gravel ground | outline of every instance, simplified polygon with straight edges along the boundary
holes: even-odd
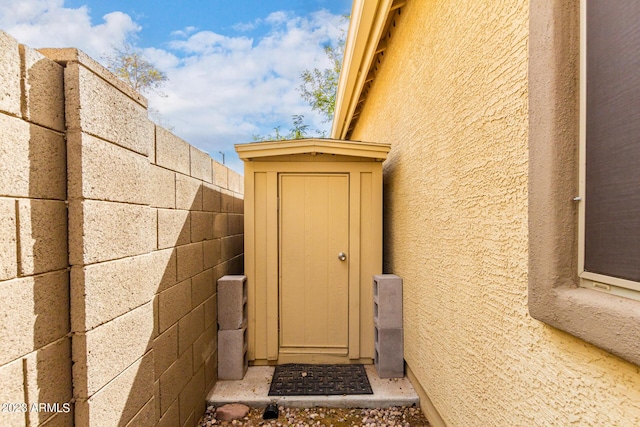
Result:
[[[264,409],[258,409],[252,408],[247,416],[240,420],[232,421],[217,421],[214,416],[215,410],[214,406],[209,406],[199,425],[200,427],[221,426],[265,426],[288,427],[320,426],[337,427],[345,427],[349,426],[362,427],[368,426],[375,427],[391,426],[396,427],[425,427],[430,425],[418,407],[394,407],[382,409],[353,409],[331,408],[307,408],[303,409],[279,407],[279,418],[268,420],[262,419]]]

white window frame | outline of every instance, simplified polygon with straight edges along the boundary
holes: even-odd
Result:
[[[640,282],[633,281],[586,271],[584,270],[585,258],[585,216],[587,199],[586,194],[586,126],[587,86],[586,82],[587,62],[587,0],[581,0],[580,7],[580,107],[579,130],[579,212],[578,239],[578,264],[579,286],[628,298],[640,300]]]

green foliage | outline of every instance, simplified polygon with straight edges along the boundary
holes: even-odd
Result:
[[[333,117],[336,99],[337,90],[342,64],[345,45],[346,41],[344,31],[337,41],[337,45],[335,46],[329,44],[324,47],[324,52],[331,63],[331,67],[321,70],[317,68],[310,70],[305,70],[301,75],[302,84],[298,88],[303,99],[308,102],[312,109],[321,113],[325,118],[325,122],[331,121]],[[349,15],[342,16],[345,22],[349,20]]]
[[[293,127],[290,132],[291,136],[290,140],[291,139],[301,139],[307,136],[308,125],[304,124],[304,115],[292,115],[293,123]]]
[[[303,99],[308,102],[312,109],[321,113],[325,118],[325,122],[330,121],[333,117],[335,105],[337,88],[341,67],[344,42],[336,47],[329,45],[324,47],[325,53],[332,63],[332,67],[321,70],[317,68],[310,70],[305,70],[301,75],[302,83],[298,88]]]
[[[116,48],[113,55],[107,58],[107,68],[113,73],[128,84],[135,90],[141,93],[159,92],[164,83],[168,80],[165,74],[144,58],[140,51],[127,43],[120,49]]]
[[[309,131],[309,125],[304,123],[304,115],[292,115],[292,127],[287,134],[282,134],[279,126],[274,128],[274,133],[267,135],[253,135],[253,141],[272,141],[296,139],[301,139],[309,137],[308,133]]]
[[[343,31],[335,46],[329,44],[324,47],[324,51],[332,66],[322,70],[317,68],[304,70],[300,77],[302,82],[298,89],[303,99],[308,102],[312,109],[321,113],[325,118],[324,123],[331,121],[334,113],[338,83],[342,65],[343,55],[346,39]],[[279,127],[274,128],[275,133],[268,135],[253,135],[253,141],[273,141],[289,139],[299,139],[308,137],[309,125],[304,124],[304,115],[293,115],[293,126],[289,133],[283,135]],[[314,131],[317,136],[324,137],[324,132]],[[350,15],[344,15],[343,20],[348,21]]]

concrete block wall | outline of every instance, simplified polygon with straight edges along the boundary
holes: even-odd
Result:
[[[73,419],[71,368],[71,348],[69,314],[69,266],[67,252],[66,163],[63,79],[63,67],[34,50],[21,45],[0,30],[0,313],[0,402],[3,406],[0,415],[0,426],[72,425]],[[31,410],[40,403],[58,403],[58,410]]]
[[[374,363],[379,376],[383,378],[402,378],[404,374],[404,347],[402,280],[399,276],[392,274],[373,275],[374,348]]]
[[[248,322],[247,303],[248,293],[246,276],[233,275],[229,275],[218,279],[217,285],[218,287],[218,326],[220,330],[235,330],[240,329]]]
[[[218,378],[224,380],[242,380],[248,368],[248,337],[247,333],[248,313],[248,298],[247,277],[243,275],[227,275],[217,280],[218,294],[217,298],[218,306],[217,312],[218,336]]]
[[[240,176],[214,161],[206,154],[160,127],[156,127],[154,157],[150,164],[152,177],[151,192],[155,197],[150,204],[157,214],[157,251],[170,252],[175,259],[171,279],[159,287],[155,297],[158,317],[155,353],[155,378],[160,397],[158,411],[160,425],[191,425],[199,420],[205,410],[204,399],[217,378],[217,303],[216,280],[229,273],[237,274],[243,272],[243,228],[231,227],[238,219],[242,220],[243,204],[241,185],[228,186],[228,176]]]
[[[193,426],[205,410],[205,395],[217,379],[217,345],[216,280],[223,275],[243,273],[243,192],[241,176],[212,160],[208,155],[147,120],[147,101],[86,55],[74,49],[28,49],[0,31],[0,221],[0,287],[4,287],[3,316],[0,320],[0,360],[1,402],[70,403],[70,411],[0,413],[0,425],[39,425],[49,420],[56,425]]]

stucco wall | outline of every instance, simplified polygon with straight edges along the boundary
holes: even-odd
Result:
[[[640,368],[531,318],[527,311],[528,231],[528,63],[527,58],[529,2],[504,0],[492,2],[408,1],[402,12],[351,139],[393,144],[385,165],[384,211],[385,272],[399,274],[404,280],[405,360],[446,424],[452,426],[485,425],[640,425]],[[565,25],[566,37],[577,36],[575,26]]]
[[[243,272],[243,185],[241,176],[212,160],[208,155],[147,120],[146,100],[81,52],[71,49],[31,50],[0,32],[1,54],[0,120],[5,122],[0,143],[0,206],[3,210],[0,243],[0,286],[9,299],[2,298],[0,365],[0,402],[62,403],[71,401],[72,389],[75,403],[70,414],[58,413],[55,425],[194,426],[204,411],[206,394],[216,381],[217,369],[216,279],[226,274]],[[0,425],[39,425],[49,413],[0,413]]]

